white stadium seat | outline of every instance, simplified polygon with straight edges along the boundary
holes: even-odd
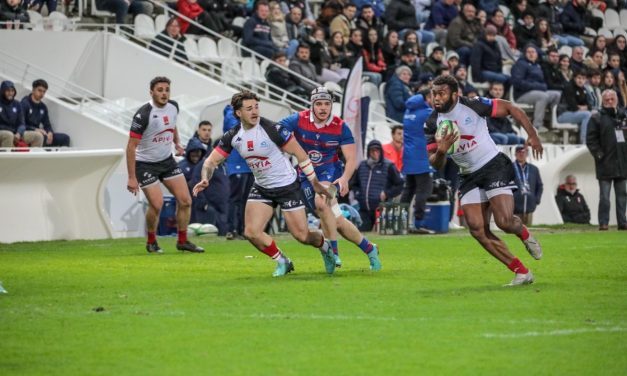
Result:
[[[145,14],[137,14],[134,19],[134,36],[140,39],[150,41],[155,37],[156,33],[154,20],[149,16]]]

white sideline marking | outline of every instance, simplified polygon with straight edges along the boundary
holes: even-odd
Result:
[[[485,333],[481,335],[485,338],[518,338],[527,337],[550,336],[557,336],[572,335],[584,333],[601,332],[622,332],[627,331],[627,329],[620,327],[594,327],[592,328],[566,329],[561,329],[541,332],[535,331],[530,332],[514,333]]]
[[[361,320],[384,321],[394,321],[398,320],[394,317],[376,316],[364,316],[356,315],[358,316],[346,315],[331,315],[309,314],[278,313],[267,314],[261,313],[248,315],[246,316],[251,318],[274,319],[300,319],[323,320]]]

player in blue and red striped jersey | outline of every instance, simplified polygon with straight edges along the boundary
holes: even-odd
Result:
[[[340,117],[332,115],[332,96],[325,87],[318,87],[311,92],[311,108],[291,115],[279,121],[279,125],[293,133],[299,143],[308,154],[310,159],[314,166],[316,176],[323,185],[327,186],[334,184],[338,187],[340,195],[345,196],[349,189],[349,181],[357,166],[355,144],[351,130]],[[381,269],[377,246],[372,243],[362,235],[354,224],[343,217],[336,198],[329,203],[321,195],[316,196],[306,177],[300,172],[301,187],[305,196],[307,205],[317,213],[320,218],[324,235],[331,243],[336,260],[336,266],[341,267],[337,243],[337,231],[346,239],[357,245],[368,256],[371,270],[377,271]],[[345,169],[339,158],[337,148],[341,148],[346,161]]]

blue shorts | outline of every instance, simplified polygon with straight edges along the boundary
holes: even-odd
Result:
[[[317,177],[320,182],[333,182],[343,175],[343,164],[339,163],[328,164],[314,168]],[[301,173],[299,177],[301,184],[301,189],[303,192],[305,199],[305,203],[310,210],[315,211],[315,192],[311,183],[307,179],[305,175]]]

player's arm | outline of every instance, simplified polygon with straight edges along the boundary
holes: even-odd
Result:
[[[449,149],[459,137],[456,133],[452,132],[451,133],[445,132],[442,138],[436,141],[436,147],[432,146],[428,148],[429,152],[429,162],[437,171],[445,166],[447,158],[447,152]]]
[[[330,199],[334,198],[334,193],[331,193],[328,188],[320,183],[315,173],[313,165],[304,149],[300,146],[294,137],[290,135],[289,139],[280,147],[283,151],[294,156],[297,160],[300,168],[310,182],[311,182],[315,192],[323,195]]]
[[[522,109],[508,101],[499,99],[494,99],[495,103],[492,105],[496,107],[493,113],[493,117],[503,117],[511,115],[516,122],[522,125],[528,135],[527,144],[531,146],[534,158],[542,157],[543,151],[543,147],[536,131],[528,117]]]
[[[127,171],[128,177],[127,186],[127,190],[135,195],[139,192],[139,184],[136,177],[136,149],[141,139],[134,137],[129,137],[126,150]]]
[[[180,143],[180,140],[178,130],[176,126],[174,128],[173,136],[173,140],[176,152],[176,154],[174,155],[180,156],[184,155],[185,151],[185,150]]]
[[[194,197],[208,186],[216,168],[226,159],[226,156],[222,150],[217,146],[205,160],[202,166],[201,174],[201,178],[200,182],[196,184],[193,188],[192,192]]]
[[[343,174],[333,184],[339,184],[340,192],[340,196],[345,196],[349,191],[349,181],[357,167],[356,146],[353,142],[352,144],[347,144],[341,145],[341,149],[345,160],[345,166]]]

